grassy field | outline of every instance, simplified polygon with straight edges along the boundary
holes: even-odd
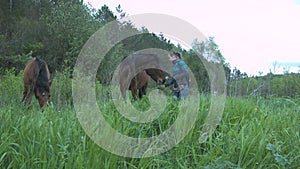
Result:
[[[53,103],[42,112],[39,108],[35,98],[30,109],[20,104],[23,86],[21,76],[15,76],[9,72],[4,76],[0,76],[0,168],[50,168],[68,168],[72,169],[79,168],[99,168],[103,169],[114,168],[202,168],[206,169],[223,168],[288,168],[295,169],[300,168],[300,98],[293,99],[289,98],[265,98],[255,97],[227,98],[223,117],[220,124],[207,142],[202,144],[198,142],[200,132],[206,116],[209,110],[210,102],[210,96],[201,96],[199,104],[199,110],[195,125],[185,138],[175,147],[164,153],[153,157],[143,158],[127,158],[115,155],[103,149],[96,144],[86,135],[77,118],[76,111],[72,108],[70,100],[71,96],[70,81],[63,76],[57,76],[52,87],[52,99]],[[112,127],[126,135],[134,137],[138,136],[145,137],[159,134],[170,126],[176,118],[178,113],[177,103],[169,99],[168,106],[158,119],[148,124],[133,124],[120,115],[114,107],[113,102],[108,99],[100,104],[105,117]],[[146,110],[149,106],[149,101],[147,98],[133,104],[135,107]],[[100,86],[97,90],[101,90]]]

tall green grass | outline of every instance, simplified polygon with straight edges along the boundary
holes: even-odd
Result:
[[[126,158],[115,155],[103,149],[96,144],[86,135],[77,119],[75,110],[71,105],[71,80],[64,74],[58,74],[53,82],[51,98],[52,102],[42,113],[34,97],[30,110],[20,103],[23,85],[21,76],[16,76],[8,71],[5,76],[0,76],[0,90],[1,94],[0,107],[0,168],[105,168],[202,168],[208,169],[221,168],[300,168],[300,99],[280,98],[241,97],[237,98],[227,98],[223,117],[220,124],[206,143],[199,144],[198,140],[201,130],[210,106],[210,96],[200,96],[200,103],[193,103],[200,108],[195,125],[185,138],[174,148],[162,154],[152,157],[139,159],[133,158]],[[178,110],[177,103],[168,98],[168,106],[158,119],[150,123],[143,124],[133,123],[121,116],[115,108],[113,102],[108,98],[98,103],[106,119],[112,127],[124,134],[134,137],[147,137],[161,133],[169,127],[177,116]],[[139,109],[146,110],[149,105],[149,97],[132,104]],[[98,85],[97,92],[107,93],[107,88]]]

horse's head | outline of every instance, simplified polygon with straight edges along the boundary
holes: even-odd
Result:
[[[153,68],[148,68],[150,69],[146,69],[146,73],[155,81],[156,81],[157,83],[164,84],[166,80],[166,76],[165,72],[159,69]]]
[[[50,87],[39,87],[35,93],[36,97],[38,100],[39,104],[42,109],[47,105],[50,99]]]

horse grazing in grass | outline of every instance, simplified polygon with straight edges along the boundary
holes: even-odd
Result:
[[[146,96],[146,91],[149,79],[148,76],[149,76],[157,83],[164,83],[165,81],[165,73],[160,68],[159,60],[158,56],[151,54],[134,54],[136,55],[125,56],[123,59],[119,69],[119,81],[121,93],[123,98],[125,99],[126,97],[126,91],[127,89],[131,90],[132,94],[134,100],[136,100],[137,90],[139,90],[139,96],[140,100],[145,94]]]
[[[51,83],[49,70],[46,62],[41,59],[37,58],[33,58],[32,60],[28,61],[24,70],[23,80],[24,84],[24,88],[22,102],[26,104],[30,104],[32,98],[33,92],[38,101],[41,108],[43,109],[47,104],[50,98],[50,89]]]

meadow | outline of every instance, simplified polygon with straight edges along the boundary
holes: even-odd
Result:
[[[0,79],[0,168],[14,169],[19,168],[50,168],[68,168],[72,169],[79,168],[99,168],[103,169],[116,168],[144,169],[153,168],[183,168],[202,168],[206,169],[223,168],[263,168],[286,168],[295,169],[300,168],[300,97],[293,98],[281,97],[227,97],[223,117],[219,125],[207,142],[203,143],[198,143],[199,135],[210,107],[210,95],[200,95],[200,103],[192,103],[199,106],[196,122],[192,129],[180,143],[169,151],[153,157],[141,158],[126,158],[111,153],[98,146],[93,140],[89,138],[82,128],[77,118],[75,109],[72,104],[71,80],[62,74],[57,74],[53,82],[51,98],[52,102],[45,110],[41,111],[36,100],[32,99],[32,105],[30,109],[20,103],[23,87],[21,75],[15,76],[13,72],[7,71]],[[114,107],[113,103],[109,98],[100,98],[99,106],[103,111],[106,119],[112,127],[126,135],[134,137],[147,137],[158,134],[167,129],[174,121],[178,115],[178,102],[169,99],[167,107],[157,120],[150,123],[140,124],[133,123],[121,116]],[[145,98],[132,104],[138,109],[145,110],[149,108],[149,99]],[[98,84],[96,93],[110,93],[107,89]],[[159,104],[160,100],[155,100]]]

